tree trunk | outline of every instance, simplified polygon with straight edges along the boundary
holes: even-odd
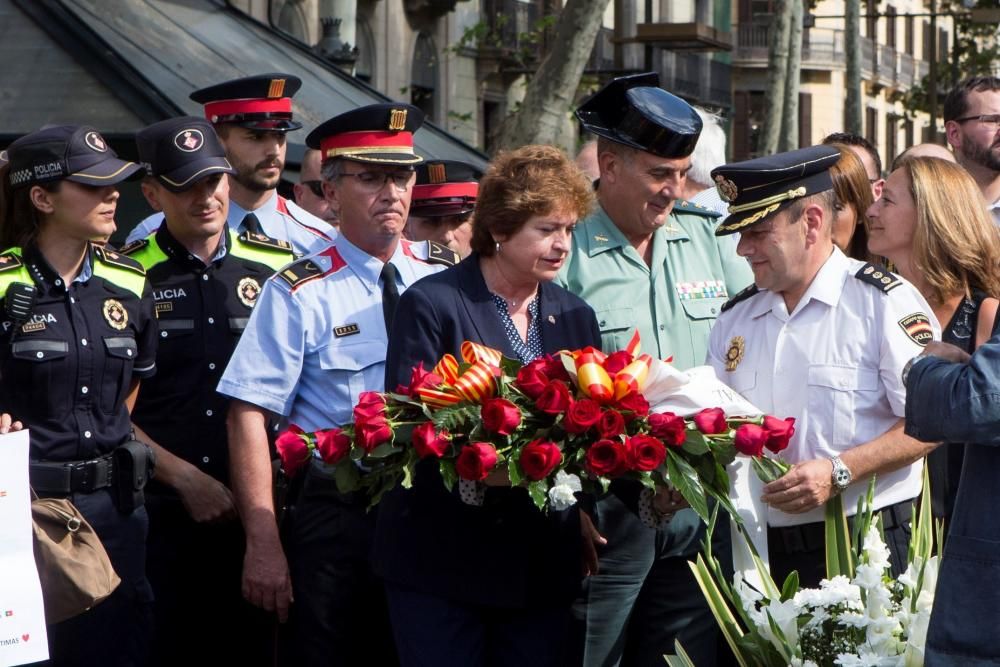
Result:
[[[761,143],[756,149],[760,155],[769,155],[778,151],[783,115],[780,106],[784,101],[788,67],[788,47],[789,43],[791,4],[794,0],[775,0],[774,5],[774,16],[771,28],[769,54],[769,65],[766,100],[769,105],[764,122]]]
[[[862,135],[861,69],[860,14],[860,0],[846,0],[845,12],[846,16],[845,34],[846,68],[845,132],[859,136]]]
[[[519,109],[507,116],[500,129],[496,145],[502,149],[510,149],[529,144],[553,144],[560,128],[567,120],[575,102],[576,92],[602,22],[603,14],[609,0],[566,0],[555,27],[555,45],[544,58],[529,82]]]
[[[803,0],[790,0],[788,63],[786,75],[780,137],[778,146],[780,151],[789,151],[799,148],[799,99],[803,34]]]

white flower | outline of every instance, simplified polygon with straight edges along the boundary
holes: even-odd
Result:
[[[734,591],[738,597],[744,610],[748,615],[752,615],[756,608],[756,604],[763,599],[762,594],[744,580],[742,572],[738,571],[734,573],[733,586]]]
[[[870,619],[866,615],[855,612],[845,612],[839,616],[838,621],[839,619],[840,624],[848,627],[865,628],[870,623]]]
[[[573,506],[577,502],[574,493],[582,490],[582,485],[579,477],[573,474],[568,474],[561,470],[556,473],[552,488],[549,489],[548,494],[551,509],[555,511],[560,511],[565,510]]]
[[[862,563],[857,566],[855,576],[853,582],[863,589],[868,590],[878,587],[882,585],[883,572],[883,568],[867,563]]]
[[[764,624],[758,626],[762,636],[780,650],[784,650],[782,646],[793,647],[798,643],[798,626],[797,626],[799,610],[791,599],[783,602],[773,601],[764,608],[765,617]],[[784,643],[776,637],[766,620],[768,616],[776,624],[783,637]]]
[[[883,570],[890,566],[889,556],[889,551],[883,540],[880,532],[878,528],[879,516],[875,514],[863,541],[863,560],[869,564],[878,567]]]

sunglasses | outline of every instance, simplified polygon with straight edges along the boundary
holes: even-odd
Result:
[[[309,188],[314,195],[318,197],[323,198],[324,194],[321,180],[308,180],[306,181],[301,181],[300,184]]]

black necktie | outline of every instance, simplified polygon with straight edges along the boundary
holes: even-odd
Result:
[[[251,212],[245,216],[241,224],[244,229],[251,234],[261,234],[261,229],[259,220],[255,214]]]
[[[382,297],[382,305],[387,334],[391,332],[392,322],[395,310],[399,300],[399,294],[396,283],[397,269],[390,261],[383,266],[380,277],[383,282]]]

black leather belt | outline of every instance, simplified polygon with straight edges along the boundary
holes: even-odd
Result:
[[[113,483],[114,473],[114,466],[111,453],[99,458],[83,461],[59,462],[31,462],[29,466],[29,477],[32,488],[39,494],[89,493],[109,486]]]
[[[813,523],[782,527],[768,527],[768,545],[770,552],[791,554],[825,549],[825,522],[815,522]],[[906,525],[911,521],[914,499],[900,502],[886,507],[873,513],[880,516],[880,524],[884,530],[892,530]],[[853,516],[848,519],[853,528]]]

